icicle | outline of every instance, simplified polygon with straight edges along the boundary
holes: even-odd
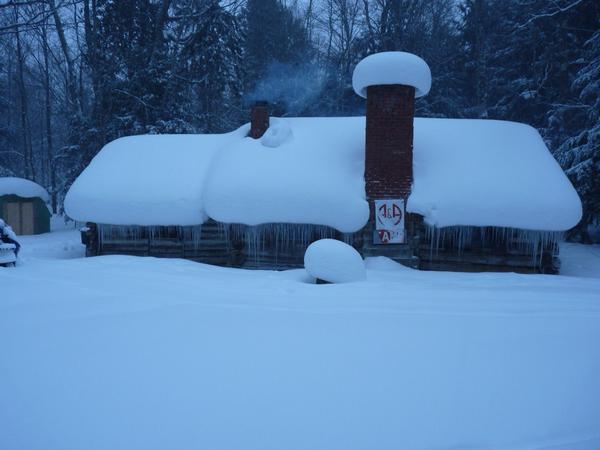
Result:
[[[197,250],[200,248],[202,241],[202,226],[184,226],[179,228],[179,235],[184,242],[190,242],[195,250]]]
[[[425,230],[427,240],[429,244],[429,257],[431,261],[442,250],[454,250],[460,255],[464,254],[468,249],[473,248],[476,235],[481,242],[481,249],[496,249],[510,253],[517,251],[522,254],[530,255],[532,259],[532,265],[539,269],[543,262],[543,255],[549,251],[554,255],[557,251],[558,243],[563,237],[562,233],[544,231],[526,230],[504,227],[479,227],[459,226],[438,228],[427,224]]]

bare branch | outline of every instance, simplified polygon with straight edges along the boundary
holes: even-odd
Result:
[[[554,1],[555,9],[551,12],[544,13],[535,15],[531,17],[525,22],[517,27],[517,28],[521,29],[526,27],[533,22],[539,19],[544,18],[553,17],[559,14],[567,11],[577,6],[587,0],[576,0],[570,4],[566,6],[562,7],[555,2]]]

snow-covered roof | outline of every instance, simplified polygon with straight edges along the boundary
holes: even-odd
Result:
[[[431,72],[429,67],[425,61],[419,57],[413,54],[404,52],[392,51],[376,53],[368,56],[358,63],[353,73],[353,87],[355,92],[363,98],[367,98],[367,87],[379,85],[389,85],[400,84],[415,87],[415,97],[421,97],[427,95],[431,87]]]
[[[367,223],[369,211],[364,188],[365,117],[342,118],[296,118],[272,119],[271,128],[260,141],[246,137],[248,126],[225,135],[153,135],[120,139],[109,144],[99,153],[72,186],[65,200],[66,212],[75,220],[126,225],[182,225],[201,224],[208,216],[218,221],[253,225],[263,223],[307,223],[331,226],[343,232],[356,231]],[[414,133],[414,187],[407,206],[408,211],[422,214],[428,223],[439,227],[457,225],[496,226],[555,231],[565,230],[577,224],[581,216],[581,204],[577,194],[535,129],[519,123],[502,121],[416,118]]]
[[[42,186],[32,181],[26,179],[14,177],[0,177],[0,196],[11,195],[16,195],[25,198],[34,198],[39,197],[45,202],[49,201],[49,194]]]
[[[203,194],[206,176],[216,150],[235,140],[241,140],[247,133],[247,129],[220,135],[143,135],[120,138],[106,145],[73,184],[67,194],[64,204],[67,214],[76,220],[121,225],[190,225],[203,223],[207,218],[203,205]]]
[[[291,118],[287,119],[271,119],[271,129],[280,130],[275,133],[266,132],[261,141],[247,138],[238,141],[220,151],[210,173],[205,187],[204,206],[209,217],[222,222],[255,225],[263,223],[307,223],[327,225],[344,232],[352,232],[362,228],[368,219],[369,209],[365,199],[364,180],[364,119],[324,118]],[[276,142],[272,135],[282,136],[286,134],[286,139]]]
[[[581,218],[582,210],[579,196],[535,129],[525,124],[504,121],[457,119],[416,119],[413,166],[414,176],[413,189],[406,206],[409,211],[423,215],[427,223],[440,227],[459,225],[509,227],[535,230],[563,231],[575,226]]]

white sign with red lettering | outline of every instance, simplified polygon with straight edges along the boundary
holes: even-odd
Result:
[[[380,200],[375,200],[375,207],[376,243],[383,244],[393,244],[404,243],[405,239],[405,204],[403,199],[384,199]]]

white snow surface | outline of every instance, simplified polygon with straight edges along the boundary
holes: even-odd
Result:
[[[84,259],[76,229],[22,238],[22,254],[15,268],[0,268],[0,449],[50,450],[109,449],[113,450],[284,449],[538,450],[597,450],[600,446],[600,255],[597,248],[571,244],[562,251],[572,276],[422,272],[404,268],[385,258],[367,259],[367,281],[347,284],[309,285],[304,269],[284,272],[251,271],[214,267],[182,260],[111,256]],[[577,275],[577,255],[585,255],[589,279]]]
[[[269,127],[260,140],[262,145],[267,147],[276,148],[293,139],[293,132],[288,122],[277,118],[271,118],[270,121]]]
[[[332,239],[321,239],[310,244],[305,253],[304,259],[305,269],[309,275],[316,279],[320,279],[332,283],[344,283],[358,281],[364,281],[366,278],[366,271],[364,262],[360,253],[351,246],[340,241]]]
[[[205,189],[204,203],[208,216],[220,222],[254,225],[265,223],[304,223],[330,226],[344,232],[353,232],[364,226],[368,219],[369,210],[364,191],[364,118],[286,118],[277,120],[278,127],[289,127],[294,134],[275,148],[264,147],[260,140],[245,138],[230,145],[220,151],[208,177]]]
[[[260,141],[246,137],[248,126],[225,135],[158,135],[123,138],[107,145],[74,183],[65,200],[66,211],[74,220],[123,225],[183,225],[200,224],[209,217],[221,222],[254,225],[266,223],[303,223],[330,226],[344,232],[355,232],[366,224],[369,212],[364,188],[365,117],[342,118],[275,118],[271,128]],[[459,225],[512,227],[536,230],[561,231],[574,227],[581,217],[581,203],[575,190],[550,153],[536,130],[526,125],[507,121],[416,118],[414,127],[414,188],[407,204],[408,211],[423,214],[427,223],[441,227]]]
[[[355,93],[363,98],[367,98],[367,87],[371,86],[400,84],[415,87],[415,97],[421,97],[427,95],[431,87],[431,72],[429,67],[425,61],[416,55],[410,53],[395,51],[391,51],[372,54],[360,61],[354,69],[352,82]]]
[[[407,210],[424,216],[427,223],[440,227],[460,225],[510,227],[534,230],[563,231],[575,226],[581,218],[582,208],[579,196],[535,129],[520,123],[493,120],[415,119],[414,182],[413,189],[407,204]]]
[[[9,195],[16,195],[25,198],[32,198],[39,197],[45,202],[49,202],[49,194],[42,186],[30,180],[14,177],[0,177],[0,196]]]
[[[68,215],[75,220],[120,225],[194,225],[203,223],[207,219],[203,207],[202,198],[205,179],[215,152],[227,143],[246,134],[248,129],[243,127],[231,133],[219,135],[145,135],[120,138],[108,144],[100,151],[70,188],[64,203]]]

